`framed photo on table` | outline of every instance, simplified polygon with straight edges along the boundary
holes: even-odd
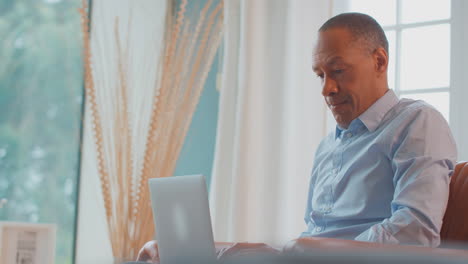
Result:
[[[55,248],[56,226],[52,224],[38,224],[30,223],[8,222],[0,222],[0,264],[54,264]]]

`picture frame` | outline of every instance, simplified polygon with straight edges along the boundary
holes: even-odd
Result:
[[[55,254],[56,226],[52,224],[23,223],[19,222],[4,222],[0,221],[0,263],[5,264],[54,264]]]

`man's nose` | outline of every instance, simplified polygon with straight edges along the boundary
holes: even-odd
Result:
[[[325,77],[323,81],[322,94],[324,96],[332,96],[338,93],[338,87],[336,81],[326,76]]]

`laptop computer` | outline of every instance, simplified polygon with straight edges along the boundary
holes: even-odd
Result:
[[[170,263],[196,259],[208,261],[216,261],[216,253],[213,236],[209,208],[208,195],[205,178],[201,175],[191,175],[189,176],[182,176],[162,178],[154,178],[149,180],[149,184],[153,214],[153,218],[155,223],[156,239],[158,243],[159,254],[161,263]]]

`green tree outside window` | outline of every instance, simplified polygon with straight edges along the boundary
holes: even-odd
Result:
[[[0,0],[0,199],[5,197],[9,201],[0,211],[0,220],[48,223],[57,224],[56,263],[72,263],[76,220],[77,190],[83,96],[83,86],[80,17],[77,11],[81,4],[81,0]]]

